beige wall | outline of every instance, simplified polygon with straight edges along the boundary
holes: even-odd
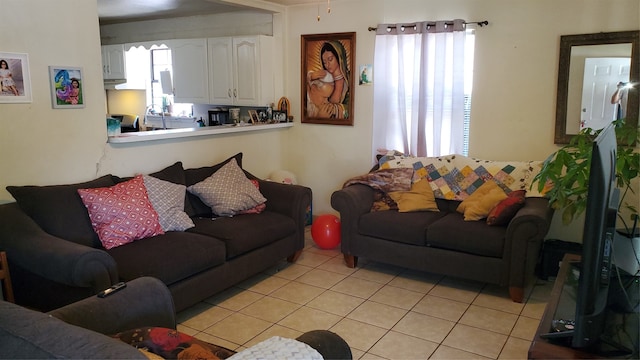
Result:
[[[271,170],[283,168],[295,172],[299,182],[312,188],[314,193],[314,214],[331,212],[330,196],[346,179],[367,171],[372,164],[371,149],[373,87],[355,87],[354,127],[300,124],[300,35],[307,34],[356,31],[357,35],[356,65],[373,63],[374,34],[366,28],[384,22],[403,22],[463,18],[471,21],[488,20],[491,24],[477,31],[470,156],[500,160],[543,159],[557,148],[553,143],[558,48],[560,35],[638,29],[640,22],[640,6],[637,0],[450,0],[336,0],[331,3],[331,14],[322,13],[320,22],[316,21],[318,4],[289,7],[282,19],[284,38],[285,95],[291,100],[296,123],[292,129],[247,135],[228,135],[195,140],[161,141],[145,144],[111,146],[106,143],[106,129],[104,123],[105,101],[100,64],[100,40],[95,1],[77,0],[3,0],[3,6],[13,14],[0,22],[0,51],[28,53],[31,64],[33,104],[0,104],[0,119],[3,127],[0,136],[0,202],[13,201],[3,187],[10,184],[51,184],[85,180],[107,173],[122,175],[154,171],[181,159],[188,166],[206,165],[240,151],[245,152],[245,166],[259,176],[267,176]],[[86,108],[79,110],[51,110],[47,65],[80,66],[84,68]],[[549,237],[570,240],[577,237],[578,230],[554,224]],[[69,17],[69,9],[73,9],[73,21],[60,21]]]

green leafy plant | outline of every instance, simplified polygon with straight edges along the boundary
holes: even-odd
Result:
[[[562,220],[564,224],[568,224],[585,211],[586,207],[592,147],[592,142],[601,131],[585,128],[572,138],[570,142],[548,157],[543,163],[541,170],[533,180],[538,182],[538,190],[542,192],[545,187],[549,188],[545,195],[549,198],[549,205],[556,210],[562,210]],[[616,178],[617,186],[622,190],[620,206],[630,210],[632,219],[639,215],[636,206],[623,201],[629,192],[635,193],[631,183],[640,173],[640,155],[631,144],[635,145],[640,139],[640,133],[636,127],[626,125],[623,119],[614,121],[618,145],[616,161]]]

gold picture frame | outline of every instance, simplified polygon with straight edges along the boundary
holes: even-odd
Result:
[[[354,72],[356,37],[355,31],[342,33],[301,35],[301,65],[302,70],[301,77],[302,123],[341,125],[353,126],[354,90],[354,77],[358,75]]]

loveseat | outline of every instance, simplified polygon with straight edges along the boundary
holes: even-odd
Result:
[[[145,186],[148,181],[165,186],[147,186],[149,200],[173,201],[169,209],[158,211],[158,217],[165,212],[163,229],[179,229],[165,231],[143,224],[145,236],[130,243],[103,243],[101,236],[110,232],[117,239],[121,234],[110,228],[94,228],[104,214],[89,214],[89,210],[98,210],[107,205],[87,206],[93,201],[103,200],[94,192],[118,188],[118,184],[133,184],[140,177],[128,178],[106,175],[85,183],[44,186],[7,186],[17,202],[0,205],[0,249],[6,251],[12,276],[16,303],[43,311],[48,311],[95,294],[113,284],[145,276],[157,277],[171,290],[177,311],[182,310],[287,259],[292,262],[296,260],[304,246],[304,232],[306,212],[311,202],[311,190],[306,187],[261,180],[242,169],[242,152],[215,165],[185,170],[180,161],[157,172],[143,176]],[[232,192],[250,191],[235,188],[235,184],[251,180],[252,192],[257,191],[262,203],[244,211],[213,210],[207,191],[221,191],[232,200],[245,197]],[[245,179],[220,175],[224,169],[236,168],[236,164]],[[200,186],[214,178],[221,189],[212,189]]]
[[[358,257],[412,269],[506,286],[513,301],[522,303],[525,285],[533,276],[542,242],[548,231],[553,214],[548,202],[531,182],[540,167],[540,162],[504,162],[480,160],[457,155],[438,157],[414,157],[390,152],[378,158],[378,164],[369,173],[347,180],[342,188],[331,195],[331,206],[340,213],[341,229],[341,249],[348,267],[356,267]],[[475,191],[478,208],[467,206],[467,212],[459,210],[462,203],[473,196]],[[483,214],[474,213],[474,209],[485,209]],[[494,188],[490,191],[479,191],[490,187]],[[495,200],[491,194],[500,194]],[[482,199],[491,199],[492,205]],[[421,202],[430,197],[426,205]]]
[[[0,300],[0,359],[37,359],[52,358],[97,359],[202,358],[262,358],[296,351],[298,355],[305,354],[304,358],[330,358],[351,359],[350,347],[339,335],[325,330],[315,330],[304,333],[296,339],[273,337],[237,353],[232,350],[206,342],[177,331],[174,306],[171,294],[165,285],[157,279],[149,277],[140,277],[130,282],[121,290],[103,298],[92,296],[47,313],[42,313]]]

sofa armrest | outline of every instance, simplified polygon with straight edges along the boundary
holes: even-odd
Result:
[[[10,264],[20,267],[49,280],[71,286],[92,288],[95,292],[110,286],[118,280],[117,266],[113,258],[104,251],[79,244],[50,235],[43,230],[27,215],[23,212],[16,203],[0,205],[0,249],[6,251]]]
[[[349,216],[358,217],[370,211],[373,204],[373,197],[374,193],[372,188],[368,186],[360,184],[354,184],[332,193],[331,202],[332,207],[340,213],[342,217]]]
[[[340,213],[341,229],[341,250],[343,254],[348,255],[352,254],[353,239],[357,238],[359,219],[364,214],[369,213],[373,204],[374,192],[372,188],[368,186],[360,184],[354,184],[332,193],[331,200],[332,207]]]
[[[127,283],[127,287],[104,298],[93,296],[49,312],[48,314],[70,324],[95,331],[106,335],[110,335],[135,328],[153,326],[176,329],[176,320],[174,302],[169,290],[160,280],[150,277],[140,277]]]
[[[276,182],[263,180],[258,180],[260,191],[267,200],[267,210],[277,212],[290,217],[296,221],[296,225],[300,225],[304,228],[306,211],[310,205],[312,200],[312,192],[310,188],[299,185],[284,184]]]
[[[549,205],[548,199],[531,197],[526,199],[525,206],[521,208],[508,225],[506,234],[508,249],[504,249],[511,252],[510,265],[511,269],[510,274],[509,285],[521,287],[526,283],[525,275],[533,273],[542,243],[550,227],[554,211]]]

